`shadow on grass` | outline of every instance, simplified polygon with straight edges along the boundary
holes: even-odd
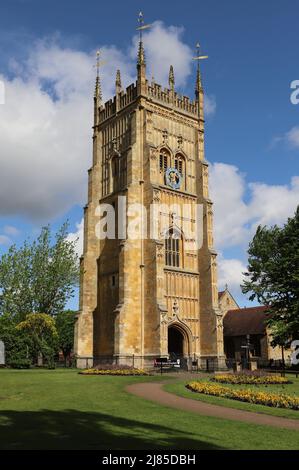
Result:
[[[129,449],[133,450],[166,449],[222,449],[219,446],[201,441],[197,436],[156,424],[146,423],[129,419],[122,418],[100,413],[94,413],[71,410],[55,411],[43,410],[41,411],[5,411],[1,413],[0,426],[0,449],[12,450],[25,449],[29,450],[34,449],[96,450],[104,449],[122,450]]]

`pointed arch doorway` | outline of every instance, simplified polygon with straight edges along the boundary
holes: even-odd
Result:
[[[190,351],[189,344],[189,339],[188,334],[183,328],[176,324],[173,324],[168,327],[168,353],[170,357],[175,358],[180,358],[189,356]]]
[[[168,332],[168,352],[170,355],[174,355],[178,357],[179,357],[183,356],[184,350],[184,339],[183,335],[180,331],[180,330],[172,326],[173,327],[169,327]]]

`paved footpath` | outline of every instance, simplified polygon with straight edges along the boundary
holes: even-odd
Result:
[[[241,421],[254,424],[273,426],[281,428],[285,428],[299,431],[299,420],[273,416],[260,413],[246,411],[205,403],[198,400],[181,397],[171,393],[167,392],[161,387],[168,382],[156,383],[146,382],[148,383],[142,383],[130,385],[126,387],[126,391],[137,396],[153,401],[166,406],[190,412],[197,413],[202,415],[228,419],[229,420]]]

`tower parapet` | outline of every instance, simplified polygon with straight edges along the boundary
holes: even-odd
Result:
[[[164,88],[159,84],[153,82],[149,83],[146,79],[146,93],[141,96],[143,96],[151,101],[156,101],[159,105],[163,104],[165,106],[193,116],[194,117],[198,117],[198,104],[196,100],[191,100],[188,96],[181,95],[172,89]],[[139,98],[137,83],[133,83],[126,88],[126,91],[121,91],[119,94],[119,106],[116,106],[117,100],[116,96],[106,102],[99,110],[99,123],[102,123],[130,105]]]
[[[189,97],[176,93],[173,88],[164,88],[160,85],[152,82],[147,87],[147,95],[150,100],[156,101],[160,104],[162,103],[168,107],[175,108],[181,112],[184,112],[193,115],[196,117],[198,113],[197,109],[197,104],[195,100],[191,100]]]
[[[99,123],[102,123],[116,114],[116,112],[119,112],[133,103],[137,98],[137,87],[136,83],[133,83],[127,87],[125,92],[122,90],[119,94],[119,107],[116,106],[117,102],[117,97],[115,96],[109,100],[100,108],[99,113]]]

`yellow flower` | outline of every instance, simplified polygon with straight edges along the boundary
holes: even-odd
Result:
[[[282,394],[269,393],[242,389],[231,389],[220,385],[203,382],[194,382],[187,383],[187,388],[193,391],[200,393],[221,397],[229,398],[241,401],[268,406],[293,409],[295,410],[299,410],[299,396],[290,396]]]
[[[126,376],[139,376],[150,375],[147,371],[140,369],[99,369],[89,368],[91,369],[86,369],[79,372],[79,374],[84,375],[107,375]]]
[[[258,376],[260,375],[236,374],[220,374],[215,376],[212,380],[220,383],[241,384],[286,384],[290,383],[288,379],[275,375],[264,375]]]

